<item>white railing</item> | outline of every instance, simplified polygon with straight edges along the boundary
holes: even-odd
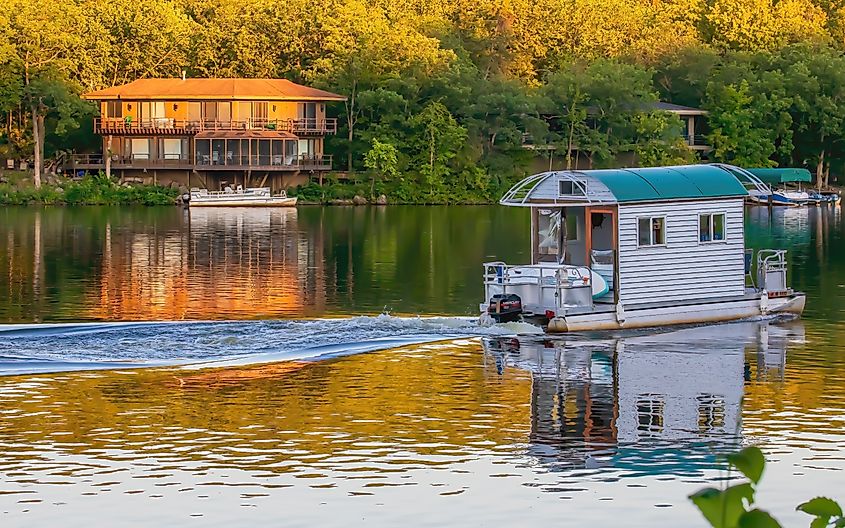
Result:
[[[485,290],[485,300],[489,300],[494,294],[507,294],[512,293],[520,296],[524,306],[536,309],[559,308],[563,306],[580,306],[593,307],[591,276],[591,270],[588,266],[560,265],[509,265],[503,262],[483,263],[484,270],[483,279]]]

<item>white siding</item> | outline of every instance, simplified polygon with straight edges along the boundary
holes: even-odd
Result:
[[[718,200],[624,205],[619,206],[618,232],[619,252],[619,299],[624,304],[701,299],[742,295],[744,291],[744,249],[743,198]],[[666,246],[661,247],[638,247],[638,219],[642,217],[665,217]],[[725,242],[699,243],[699,216],[703,213],[726,213]]]

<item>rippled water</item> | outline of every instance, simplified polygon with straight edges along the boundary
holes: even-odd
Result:
[[[11,300],[0,311],[0,429],[0,520],[5,526],[241,524],[308,525],[524,525],[533,522],[563,526],[704,526],[685,496],[725,476],[717,455],[751,443],[763,446],[769,464],[758,499],[787,525],[808,524],[793,506],[817,493],[843,497],[845,480],[845,355],[842,351],[845,269],[842,217],[831,211],[753,211],[748,224],[753,245],[788,247],[794,283],[809,293],[808,314],[800,321],[762,321],[649,332],[579,335],[556,338],[517,334],[527,329],[519,326],[482,328],[465,316],[478,301],[478,262],[493,255],[515,260],[522,250],[513,244],[525,221],[498,208],[395,208],[364,210],[305,208],[281,227],[264,228],[264,217],[250,213],[201,229],[174,210],[90,210],[0,211],[9,220],[0,231],[0,293]],[[401,304],[406,317],[375,315],[387,304]],[[425,243],[445,239],[449,250]],[[476,237],[465,233],[468,225],[479,226]]]

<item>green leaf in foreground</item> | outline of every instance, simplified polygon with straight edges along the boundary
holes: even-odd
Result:
[[[842,509],[836,501],[825,497],[816,497],[797,506],[796,510],[801,511],[816,516],[837,517],[844,515]]]
[[[755,484],[759,482],[765,466],[765,459],[760,449],[756,447],[751,446],[737,453],[731,454],[727,457],[729,463],[736,468]]]
[[[746,483],[729,487],[723,491],[713,488],[706,488],[690,496],[691,501],[696,505],[713,528],[734,528],[745,511],[745,505],[753,502],[754,490],[750,484]]]
[[[767,512],[757,509],[755,509],[744,513],[739,517],[738,528],[782,528],[781,524],[776,520]]]

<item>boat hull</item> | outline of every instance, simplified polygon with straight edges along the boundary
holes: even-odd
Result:
[[[795,293],[784,297],[769,298],[765,295],[747,297],[722,301],[707,301],[678,304],[666,304],[658,306],[635,306],[600,312],[590,312],[561,315],[547,319],[538,317],[531,321],[545,326],[547,332],[553,333],[633,329],[679,325],[726,322],[771,315],[787,315],[800,316],[805,307],[806,297],[803,293]]]
[[[297,201],[296,197],[277,198],[276,197],[269,199],[231,199],[225,200],[221,199],[207,200],[203,200],[194,198],[188,203],[192,207],[292,207],[296,205]]]

